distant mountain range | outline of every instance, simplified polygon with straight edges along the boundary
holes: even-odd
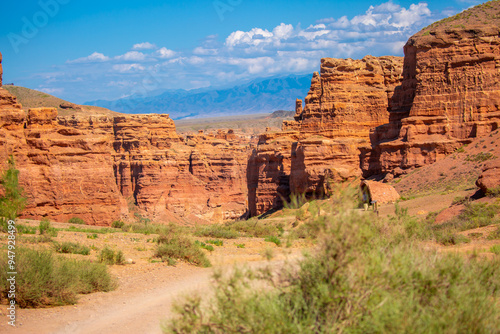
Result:
[[[304,98],[309,91],[312,75],[296,75],[256,80],[246,84],[224,89],[212,89],[208,88],[188,91],[184,90],[168,90],[156,96],[133,96],[112,101],[102,100],[91,101],[83,104],[107,108],[114,111],[133,114],[138,113],[168,113],[174,119],[209,117],[232,115],[239,115],[259,113],[271,113],[277,110],[295,110],[295,98]]]

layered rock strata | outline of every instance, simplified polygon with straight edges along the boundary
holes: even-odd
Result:
[[[410,38],[404,49],[405,53],[405,61],[402,85],[397,89],[391,104],[391,122],[373,131],[372,140],[374,147],[371,157],[365,160],[363,168],[366,175],[381,173],[391,173],[397,168],[405,169],[417,167],[432,163],[450,153],[473,138],[483,136],[498,128],[500,119],[500,20],[490,13],[500,10],[500,2],[490,3],[473,8],[447,20],[439,22],[427,28]]]
[[[282,205],[282,198],[287,198],[292,194],[306,194],[312,196],[321,196],[327,193],[332,183],[355,178],[361,176],[359,157],[363,148],[370,146],[370,129],[389,122],[388,106],[395,88],[401,81],[403,59],[396,57],[376,57],[368,56],[360,60],[324,58],[321,62],[321,71],[314,73],[311,84],[311,88],[306,98],[304,108],[301,100],[297,100],[295,121],[284,121],[282,133],[266,134],[260,137],[259,145],[249,161],[249,170],[259,170],[259,176],[249,176],[249,194],[250,212],[255,215]]]
[[[202,222],[219,222],[244,216],[248,209],[246,176],[247,168],[247,158],[251,149],[249,138],[235,134],[232,130],[208,134],[201,133],[182,138],[176,133],[174,122],[167,115],[101,116],[82,116],[58,117],[56,108],[33,108],[26,114],[13,96],[0,87],[0,150],[1,168],[5,169],[8,156],[13,155],[20,173],[20,181],[28,198],[28,205],[22,216],[26,218],[48,218],[63,221],[73,217],[80,217],[90,224],[109,225],[114,220],[126,217],[134,218],[129,210],[136,205],[143,215],[163,221]]]

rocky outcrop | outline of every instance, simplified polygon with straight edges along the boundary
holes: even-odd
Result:
[[[374,147],[373,155],[365,160],[363,168],[366,175],[381,173],[390,173],[396,168],[406,169],[418,167],[435,162],[473,138],[483,136],[498,128],[500,120],[500,73],[498,69],[500,62],[500,20],[493,14],[500,10],[500,2],[490,2],[487,4],[475,7],[456,16],[436,23],[410,38],[405,47],[405,62],[402,85],[398,87],[391,103],[391,122],[373,131],[372,140]]]
[[[290,195],[290,179],[292,154],[298,138],[298,132],[292,131],[284,131],[275,133],[265,133],[260,136],[257,148],[254,149],[248,161],[247,177],[248,191],[248,199],[249,211],[252,216],[258,215],[274,208],[280,208],[283,204],[283,200],[287,200]]]
[[[376,57],[368,56],[360,60],[324,58],[321,62],[321,71],[314,73],[311,84],[311,88],[306,98],[304,108],[301,100],[297,100],[294,121],[284,121],[282,133],[262,135],[257,149],[250,159],[249,165],[260,171],[259,176],[249,177],[249,194],[250,212],[255,215],[281,206],[283,198],[287,199],[292,194],[306,194],[310,196],[324,196],[334,183],[361,177],[359,157],[362,150],[370,146],[370,129],[389,122],[389,104],[396,86],[400,84],[403,60],[397,57]]]
[[[491,161],[487,162],[482,173],[476,182],[476,185],[486,194],[491,191],[495,190],[498,191],[500,184],[500,159],[496,159]]]
[[[129,210],[135,206],[144,215],[164,222],[173,221],[189,223],[206,222],[219,222],[244,216],[248,209],[246,176],[248,155],[251,149],[249,138],[235,134],[232,130],[208,134],[191,135],[184,139],[177,134],[174,123],[167,115],[99,116],[75,116],[59,117],[56,108],[31,108],[26,115],[14,96],[0,88],[0,150],[1,168],[5,167],[8,156],[13,155],[20,173],[20,181],[28,198],[27,209],[22,213],[25,218],[48,218],[63,221],[76,216],[93,225],[110,225],[113,220],[124,218],[135,219]]]

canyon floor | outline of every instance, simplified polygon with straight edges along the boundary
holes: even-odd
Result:
[[[201,268],[180,261],[174,266],[168,266],[164,263],[158,262],[152,257],[155,245],[153,241],[154,235],[122,232],[118,230],[114,233],[90,233],[76,230],[86,226],[55,222],[51,225],[59,230],[58,235],[52,239],[57,242],[74,241],[92,248],[90,256],[67,254],[62,256],[97,261],[97,250],[107,246],[123,251],[126,259],[135,263],[109,266],[110,272],[118,280],[118,288],[112,292],[81,295],[76,305],[37,309],[18,309],[16,329],[7,325],[5,320],[0,323],[0,332],[5,333],[140,333],[161,333],[161,324],[173,316],[173,304],[188,294],[197,292],[205,296],[209,295],[214,270],[230,271],[235,265],[255,268],[269,265],[276,269],[285,263],[300,258],[302,253],[313,248],[315,243],[297,238],[287,245],[279,247],[263,238],[248,238],[224,239],[223,246],[215,246],[214,251],[207,254],[213,266],[209,268]],[[464,190],[452,191],[436,191],[420,196],[416,195],[412,198],[404,198],[396,204],[386,204],[379,207],[379,216],[394,215],[396,207],[407,209],[409,214],[424,219],[430,212],[439,212],[448,208],[457,197],[471,196],[476,189],[469,184]],[[425,247],[436,249],[443,252],[458,252],[466,256],[473,254],[483,257],[491,257],[495,256],[490,250],[492,246],[500,244],[500,240],[489,240],[487,236],[499,226],[497,224],[459,233],[470,238],[469,242],[457,245],[444,246],[435,242],[425,242]],[[300,209],[287,208],[276,212],[263,219],[269,222],[287,224],[297,220],[301,216]],[[18,237],[22,244],[37,235],[23,235]],[[31,245],[36,248],[51,247],[51,243]],[[38,221],[22,221],[25,225],[38,226]],[[322,200],[320,205],[328,205],[330,200]],[[493,203],[498,199],[486,199],[481,200]],[[6,236],[1,236],[1,243],[6,244]],[[203,242],[209,238],[196,238]],[[243,249],[236,246],[245,244]]]

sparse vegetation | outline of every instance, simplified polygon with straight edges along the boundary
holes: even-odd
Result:
[[[274,236],[267,236],[264,240],[264,241],[269,242],[271,242],[277,245],[277,246],[281,246],[281,241],[278,237]]]
[[[209,240],[205,241],[209,244],[210,244],[221,247],[224,243],[223,240],[219,240],[217,239],[215,240]]]
[[[500,245],[495,245],[491,247],[490,250],[493,253],[497,255],[500,255]]]
[[[109,291],[115,288],[116,284],[107,271],[106,266],[86,261],[78,261],[54,256],[50,250],[40,251],[24,248],[17,248],[18,253],[16,267],[18,274],[16,278],[16,304],[23,308],[42,307],[72,304],[77,302],[77,294],[82,294],[100,291]],[[7,298],[8,287],[7,272],[3,270],[0,273],[0,299]],[[7,257],[0,257],[0,267],[7,268]]]
[[[120,220],[115,220],[117,221],[113,221],[112,226],[113,228],[117,228],[121,229],[125,224],[124,222]]]
[[[52,237],[56,237],[58,234],[58,232],[56,228],[51,227],[50,221],[47,219],[45,218],[41,221],[40,221],[38,229],[41,236],[42,235],[46,235]]]
[[[168,233],[160,235],[157,240],[158,245],[154,256],[160,258],[165,262],[172,261],[169,259],[180,259],[198,266],[205,267],[211,266],[210,262],[203,251],[190,239],[186,236],[172,231]]]
[[[84,220],[81,218],[77,217],[73,217],[68,220],[68,223],[73,224],[85,225],[86,224]]]
[[[197,239],[195,242],[195,244],[201,248],[208,250],[210,252],[214,251],[214,247],[211,245],[207,245],[206,243],[198,241]]]
[[[487,190],[486,195],[489,197],[500,197],[500,187],[496,187]]]
[[[106,246],[106,247],[102,249],[99,255],[99,262],[110,265],[115,265],[113,264],[121,265],[125,264],[125,259],[122,251],[120,250],[114,250]]]
[[[173,320],[165,331],[173,333],[237,333],[241,332],[264,333],[328,333],[335,332],[416,333],[469,332],[482,333],[495,332],[500,326],[500,308],[492,306],[500,296],[500,259],[489,260],[473,257],[466,259],[456,254],[441,254],[423,249],[414,240],[424,237],[425,228],[401,209],[393,220],[379,219],[374,215],[352,210],[350,203],[343,203],[336,214],[316,217],[314,221],[319,231],[319,251],[301,262],[298,269],[292,266],[284,270],[276,277],[270,270],[252,271],[239,271],[227,276],[215,274],[216,286],[214,297],[204,306],[199,296],[193,296],[175,308],[180,317]],[[257,280],[262,288],[254,289]]]
[[[13,156],[10,156],[7,162],[8,167],[2,174],[0,183],[3,189],[3,194],[0,198],[0,230],[4,232],[8,232],[8,221],[14,219],[24,210],[26,203],[26,199],[24,196],[24,192],[23,188],[19,186],[18,178],[19,172],[16,168]]]
[[[468,156],[464,159],[467,161],[474,162],[480,162],[478,163],[484,162],[491,159],[496,158],[494,155],[488,152],[488,153],[481,152],[474,155]]]
[[[236,232],[236,238],[238,235],[238,233],[244,236],[251,237],[264,237],[269,235],[273,235],[278,236],[280,233],[279,227],[270,223],[265,223],[260,220],[256,218],[252,218],[252,219],[233,222],[226,225],[225,227]]]
[[[204,237],[216,238],[227,239],[236,239],[240,234],[229,226],[219,225],[208,225],[206,226],[198,227],[194,233],[195,236]]]
[[[71,242],[66,241],[61,243],[54,242],[55,251],[59,253],[79,254],[84,255],[89,255],[90,253],[90,248],[86,246],[77,243]]]

